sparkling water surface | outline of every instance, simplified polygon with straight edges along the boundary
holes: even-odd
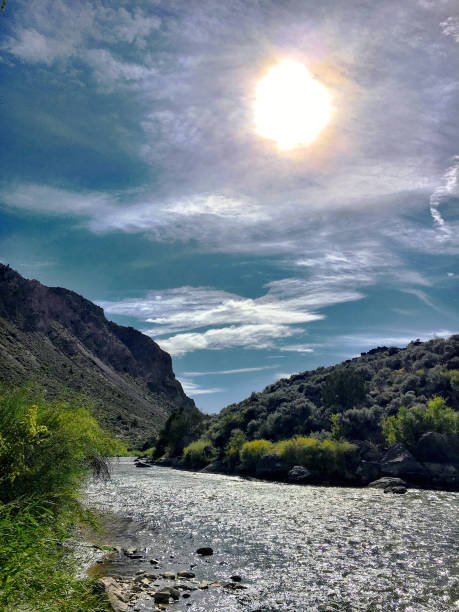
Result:
[[[105,513],[104,528],[107,543],[142,550],[145,560],[122,561],[121,557],[104,569],[111,575],[131,575],[140,569],[154,571],[148,560],[153,557],[160,561],[160,571],[192,569],[198,580],[215,580],[226,583],[233,574],[240,574],[247,589],[233,593],[216,586],[194,592],[190,598],[169,606],[170,611],[264,611],[407,611],[411,612],[459,610],[459,575],[457,570],[459,493],[411,490],[404,495],[384,494],[382,490],[329,487],[302,486],[247,480],[236,477],[180,471],[162,467],[136,468],[130,458],[114,462],[111,482],[92,482],[87,489],[88,503]],[[194,552],[203,545],[214,548],[214,556],[202,558]],[[154,610],[150,600],[138,607],[142,610]]]

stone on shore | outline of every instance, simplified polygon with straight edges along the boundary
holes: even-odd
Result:
[[[128,599],[114,578],[109,576],[100,578],[97,584],[100,590],[105,592],[106,594],[113,612],[125,612],[128,607]]]
[[[195,577],[195,573],[192,572],[187,570],[177,571],[177,576],[183,578],[193,578]]]

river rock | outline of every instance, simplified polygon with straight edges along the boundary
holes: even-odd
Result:
[[[151,465],[145,462],[141,461],[137,461],[136,463],[135,461],[135,466],[139,468],[146,468],[151,467]]]
[[[406,483],[403,479],[395,477],[383,477],[368,484],[368,487],[381,489],[385,489],[389,487],[399,486],[406,487]]]
[[[435,432],[427,432],[419,439],[413,452],[415,456],[419,461],[437,464],[444,463],[454,464],[459,462],[459,440],[457,436],[450,434],[443,434]]]
[[[128,598],[123,592],[120,588],[117,582],[112,577],[108,576],[99,579],[98,584],[99,588],[104,591],[106,594],[113,612],[125,612],[128,607]]]
[[[278,455],[274,454],[267,454],[261,458],[258,462],[256,466],[256,470],[255,475],[260,478],[273,479],[280,479],[284,478],[287,472],[287,467],[283,462]]]
[[[171,596],[170,590],[168,588],[164,588],[154,593],[153,596],[155,603],[159,603],[168,604],[170,600]]]
[[[183,578],[193,578],[195,577],[195,573],[192,572],[187,570],[177,571],[177,576]]]
[[[160,576],[165,579],[171,580],[175,580],[176,576],[175,572],[168,572],[170,571],[162,573],[161,572]]]
[[[196,550],[197,555],[198,554],[204,556],[209,556],[213,555],[213,549],[210,547],[202,547]]]
[[[404,476],[413,480],[424,480],[428,479],[428,474],[425,468],[417,461],[409,450],[402,443],[397,443],[389,448],[383,457],[381,464],[381,470],[383,474],[399,477]]]
[[[313,475],[311,471],[302,466],[296,466],[292,467],[292,468],[288,473],[287,479],[289,483],[301,484],[305,484],[313,481]]]

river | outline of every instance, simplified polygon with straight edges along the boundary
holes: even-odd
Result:
[[[198,579],[225,582],[234,574],[239,574],[246,589],[234,592],[217,587],[194,591],[190,598],[169,606],[169,610],[212,611],[348,611],[387,612],[404,610],[409,612],[458,610],[459,591],[457,570],[459,494],[449,492],[410,490],[404,495],[384,494],[382,490],[291,485],[241,479],[237,477],[179,471],[164,467],[136,468],[131,459],[122,459],[113,465],[112,479],[107,483],[91,482],[85,495],[89,504],[104,512],[103,526],[107,543],[141,550],[145,560],[128,561],[121,553],[101,567],[106,574],[131,575],[140,569],[153,570],[148,559],[157,558],[162,571],[192,569]],[[212,557],[201,557],[194,552],[200,546],[210,546],[215,550]],[[136,606],[141,611],[155,609],[150,600]]]

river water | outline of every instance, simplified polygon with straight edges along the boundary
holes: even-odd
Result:
[[[234,574],[239,574],[246,589],[235,592],[216,586],[194,592],[190,598],[169,606],[171,611],[331,611],[446,611],[459,609],[459,577],[457,569],[459,494],[448,492],[410,490],[404,495],[384,494],[381,490],[290,485],[242,479],[237,477],[179,471],[161,467],[136,468],[131,459],[121,459],[113,468],[112,480],[106,483],[92,482],[86,494],[89,504],[104,512],[105,539],[108,544],[139,548],[144,559],[129,561],[120,553],[102,568],[105,573],[113,575],[131,575],[141,568],[151,572],[150,558],[158,558],[160,571],[192,569],[198,580],[216,580],[226,584]],[[214,556],[202,558],[194,552],[203,545],[214,548]],[[155,609],[151,601],[137,606],[141,611]]]

